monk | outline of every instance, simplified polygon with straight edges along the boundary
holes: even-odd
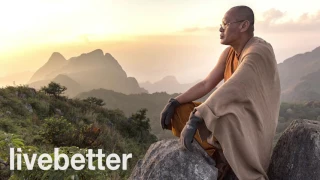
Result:
[[[229,167],[238,179],[243,180],[268,180],[267,171],[270,162],[272,150],[272,144],[276,129],[280,105],[280,84],[276,60],[272,46],[267,42],[261,38],[254,36],[254,14],[251,8],[244,6],[236,6],[227,11],[224,16],[220,28],[220,43],[224,45],[229,45],[222,53],[216,65],[206,78],[175,98],[171,98],[161,113],[161,122],[162,128],[172,130],[174,135],[180,137],[180,141],[186,149],[191,150],[191,144],[195,138],[211,157],[216,160],[219,171],[218,179],[223,179]],[[219,87],[202,103],[194,101],[202,97],[211,91],[222,79],[225,82]]]

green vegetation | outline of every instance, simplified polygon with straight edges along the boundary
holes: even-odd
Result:
[[[316,120],[320,121],[320,102],[318,101],[310,101],[310,102],[302,104],[303,103],[282,103],[280,107],[280,109],[278,123],[275,140],[274,139],[274,144],[277,142],[281,135],[286,129],[293,120],[298,119],[303,119]]]
[[[66,89],[55,83],[51,83],[40,92],[25,86],[0,88],[0,179],[109,179],[127,179],[138,159],[141,159],[150,145],[158,139],[150,132],[150,127],[149,120],[146,116],[147,110],[142,108],[127,117],[120,109],[111,110],[101,106],[104,105],[103,100],[96,98],[88,98],[83,100],[77,99],[70,99],[61,95]],[[93,171],[86,168],[80,171],[73,170],[71,167],[64,171],[54,171],[53,169],[46,171],[41,170],[35,162],[35,169],[29,172],[23,163],[21,171],[9,171],[9,165],[10,161],[9,156],[9,147],[22,148],[22,153],[28,153],[30,158],[32,153],[40,154],[45,153],[52,155],[55,147],[60,147],[60,153],[65,153],[70,157],[76,153],[85,154],[88,149],[93,149],[95,154],[98,149],[102,149],[104,154],[116,153],[120,155],[132,153],[133,157],[128,160],[128,170],[105,171],[97,170]],[[94,164],[97,164],[97,159],[94,157]]]

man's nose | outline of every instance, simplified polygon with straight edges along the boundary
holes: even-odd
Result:
[[[220,26],[219,31],[219,32],[223,32],[225,30],[221,27],[223,26]]]

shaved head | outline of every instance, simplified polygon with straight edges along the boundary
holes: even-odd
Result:
[[[253,11],[250,7],[246,6],[234,6],[236,7],[232,7],[228,12],[234,16],[236,21],[245,20],[249,21],[250,25],[249,32],[253,32],[254,30],[254,15]]]
[[[229,11],[231,13],[234,15],[235,15],[237,20],[248,20],[253,26],[254,22],[254,14],[251,8],[246,6],[234,6],[236,7],[232,7]]]
[[[220,43],[226,45],[237,46],[237,44],[241,44],[245,42],[249,39],[254,36],[254,15],[253,11],[250,7],[246,6],[235,6],[228,10],[225,14],[222,20],[222,24],[219,30],[221,32],[220,37],[221,40]]]

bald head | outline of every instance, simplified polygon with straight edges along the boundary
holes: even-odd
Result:
[[[254,14],[251,8],[250,8],[246,6],[235,6],[228,10],[225,14],[222,20],[222,23],[219,30],[220,32],[220,43],[225,45],[229,45],[235,48],[237,46],[240,44],[244,44],[245,43],[251,38],[254,36]]]
[[[234,6],[236,7],[232,7],[227,13],[230,13],[231,16],[236,17],[234,18],[238,21],[245,20],[249,21],[250,25],[249,31],[253,32],[254,30],[254,14],[251,8],[247,6]]]
[[[238,20],[248,20],[252,25],[254,22],[254,14],[251,8],[247,6],[234,6],[236,7],[232,7],[228,12],[233,13],[231,14],[235,15]]]

